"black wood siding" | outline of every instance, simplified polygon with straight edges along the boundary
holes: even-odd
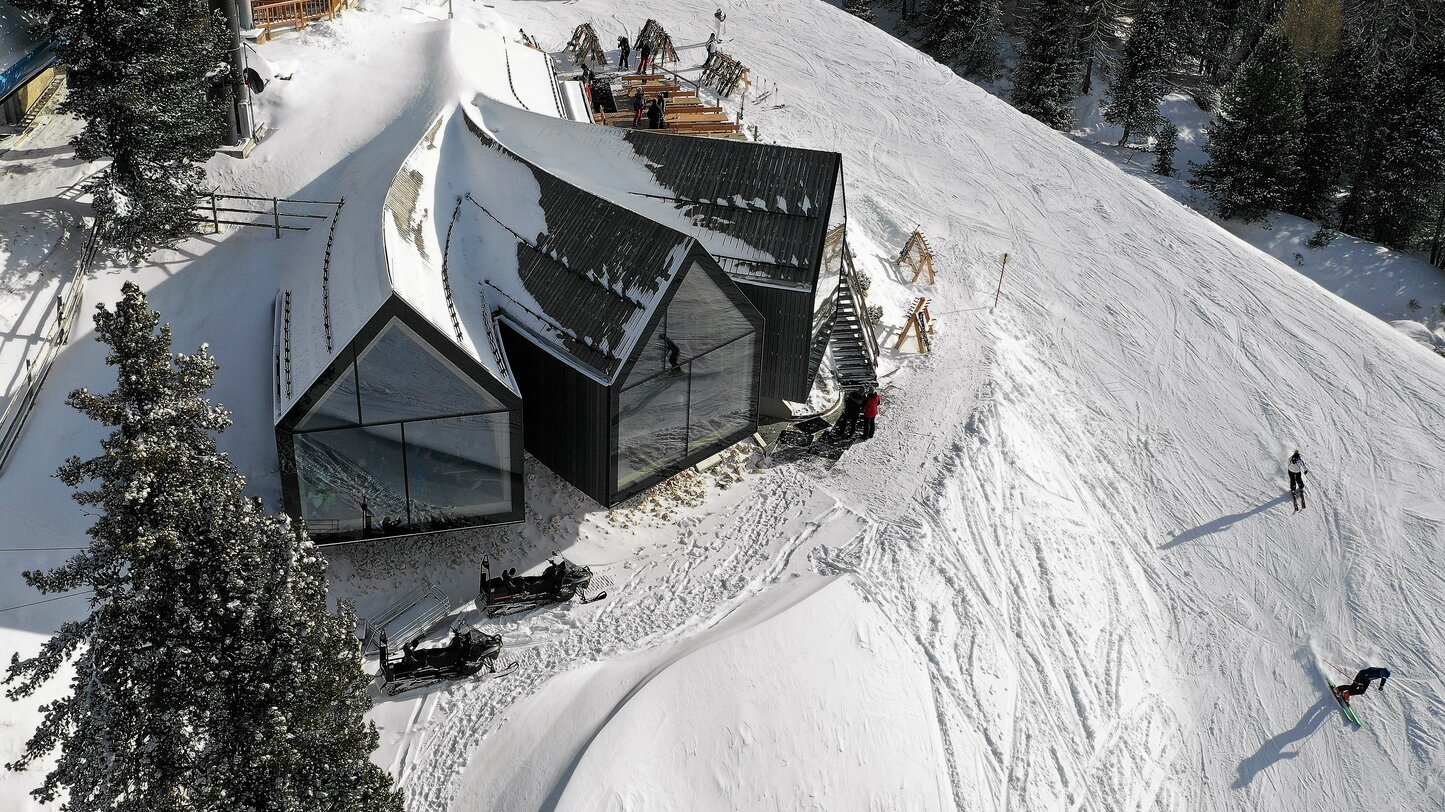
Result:
[[[611,494],[609,436],[610,420],[608,388],[534,344],[532,338],[521,333],[504,321],[498,321],[499,333],[523,398],[524,446],[536,459],[599,503],[608,505]]]
[[[811,333],[813,318],[813,298],[811,292],[790,291],[738,282],[738,286],[764,317],[763,348],[759,393],[762,397],[783,399],[797,402],[806,401],[812,384],[808,368],[811,349]]]

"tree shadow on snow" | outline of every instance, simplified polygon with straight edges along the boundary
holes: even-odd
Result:
[[[1235,789],[1244,789],[1264,770],[1283,760],[1292,759],[1298,755],[1298,748],[1286,749],[1293,745],[1306,739],[1321,727],[1337,706],[1331,697],[1325,696],[1308,709],[1298,723],[1289,730],[1273,736],[1262,744],[1256,753],[1246,758],[1239,764],[1237,777],[1231,786]]]
[[[1222,517],[1211,521],[1192,529],[1182,532],[1169,541],[1161,545],[1156,549],[1165,550],[1193,540],[1225,530],[1229,528],[1239,521],[1260,513],[1289,500],[1289,495],[1285,493],[1246,511]]]

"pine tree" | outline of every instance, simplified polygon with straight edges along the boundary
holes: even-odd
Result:
[[[1121,0],[1085,0],[1080,12],[1078,37],[1083,58],[1081,94],[1086,96],[1091,93],[1093,76],[1096,64],[1106,65],[1112,54],[1111,44],[1121,24]]]
[[[1301,217],[1324,223],[1332,222],[1334,218],[1333,208],[1341,177],[1341,162],[1345,147],[1341,116],[1344,112],[1339,102],[1341,89],[1332,78],[1324,57],[1311,57],[1302,61],[1300,67],[1303,118],[1299,164],[1299,181],[1285,206],[1286,210]]]
[[[869,0],[845,0],[843,6],[843,10],[867,22],[874,22],[874,15]]]
[[[100,457],[69,459],[58,472],[80,503],[98,511],[89,548],[50,572],[25,572],[27,582],[46,593],[93,589],[89,616],[67,623],[29,660],[13,659],[5,680],[12,698],[29,696],[73,658],[71,693],[45,707],[40,726],[11,768],[19,769],[58,749],[58,761],[34,795],[45,802],[65,795],[71,812],[222,812],[226,810],[374,810],[401,812],[388,775],[367,761],[378,735],[360,716],[368,705],[348,611],[333,615],[326,610],[324,568],[309,541],[284,518],[265,517],[214,437],[231,423],[228,414],[206,398],[218,366],[204,346],[195,355],[171,354],[171,334],[132,282],[113,312],[102,307],[96,317],[97,337],[111,348],[106,361],[117,368],[117,387],[105,395],[77,389],[68,403],[114,430],[103,442]]]
[[[1167,176],[1173,176],[1174,170],[1173,159],[1177,149],[1178,130],[1174,123],[1167,118],[1162,121],[1153,150],[1156,156],[1156,160],[1152,168],[1155,173]]]
[[[97,3],[92,0],[27,0],[59,42],[59,58],[67,68],[68,95],[60,108],[85,122],[85,128],[73,141],[77,156],[85,161],[108,157],[113,162],[85,182],[110,244],[138,255],[191,231],[193,206],[205,187],[204,163],[220,143],[224,132],[224,110],[212,97],[230,73],[225,58],[228,37],[223,20],[210,12],[208,0],[129,0],[124,3]]]
[[[1105,99],[1103,110],[1105,120],[1123,127],[1119,145],[1123,146],[1134,132],[1152,130],[1160,120],[1159,106],[1167,90],[1166,72],[1173,58],[1164,11],[1164,0],[1145,0],[1134,21],[1124,52],[1123,64]]]
[[[1342,227],[1352,234],[1400,249],[1411,249],[1433,240],[1445,190],[1445,61],[1445,43],[1429,49],[1422,48],[1400,63],[1387,66],[1380,77],[1368,136],[1357,173],[1342,210]]]
[[[962,75],[980,78],[992,78],[997,68],[997,46],[1001,14],[999,0],[935,0],[927,14],[928,26],[922,44],[925,51],[943,63],[954,65]]]
[[[1081,67],[1076,43],[1078,6],[1074,0],[1036,0],[1030,7],[1028,26],[1014,73],[1011,100],[1016,108],[1053,128],[1066,131],[1072,128],[1076,118],[1073,103],[1079,87],[1078,77]]]
[[[1302,91],[1298,67],[1287,41],[1276,32],[1266,34],[1234,80],[1225,89],[1221,112],[1215,125],[1209,129],[1209,140],[1205,150],[1211,159],[1204,165],[1195,165],[1193,185],[1206,191],[1213,199],[1222,217],[1260,220],[1268,211],[1281,209],[1294,193],[1297,178],[1303,124]]]

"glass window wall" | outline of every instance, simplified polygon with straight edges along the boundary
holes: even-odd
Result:
[[[754,360],[758,340],[756,330],[736,301],[740,294],[729,295],[701,266],[694,264],[680,283],[666,313],[643,348],[618,400],[618,484],[619,490],[682,461],[685,457],[751,425],[754,418],[757,372]]]
[[[394,320],[359,354],[357,362],[362,422],[372,423],[501,410],[504,406],[403,324]]]
[[[510,419],[506,413],[404,423],[411,523],[444,526],[456,523],[457,518],[509,512],[511,508],[510,437]]]

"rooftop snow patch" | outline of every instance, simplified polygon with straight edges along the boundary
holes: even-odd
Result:
[[[732,274],[742,266],[775,282],[805,284],[819,261],[841,163],[839,153],[758,143],[693,137],[607,127],[535,116],[479,95],[471,104],[484,127],[511,152],[586,190],[697,239]]]

